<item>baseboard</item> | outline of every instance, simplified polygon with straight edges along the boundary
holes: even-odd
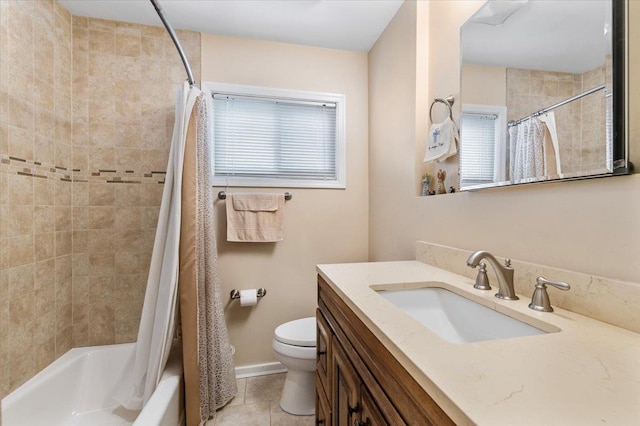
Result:
[[[283,364],[279,362],[272,362],[270,363],[258,364],[235,367],[236,378],[242,378],[259,376],[280,373],[287,371]]]

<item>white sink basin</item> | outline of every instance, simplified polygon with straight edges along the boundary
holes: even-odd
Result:
[[[458,344],[526,336],[545,334],[546,332],[489,308],[443,288],[437,287],[424,288],[405,290],[377,290],[379,294],[442,338],[450,342]]]

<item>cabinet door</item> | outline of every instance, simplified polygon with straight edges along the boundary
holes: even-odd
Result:
[[[335,336],[334,336],[331,343],[332,355],[331,359],[332,383],[333,389],[332,394],[333,426],[350,426],[357,424],[359,417],[358,413],[360,409],[359,402],[360,385],[360,380],[357,375],[354,368],[346,356]]]
[[[379,408],[373,399],[370,394],[363,385],[361,388],[361,420],[358,424],[358,426],[387,426],[388,424],[384,419],[381,412]]]
[[[320,380],[316,380],[316,415],[315,424],[319,426],[332,426],[331,411],[330,406],[325,393],[319,381]]]
[[[331,388],[330,380],[331,374],[329,370],[331,365],[330,361],[331,353],[331,338],[332,334],[331,330],[319,309],[317,311],[317,364],[316,368],[317,376],[326,394],[330,394]]]

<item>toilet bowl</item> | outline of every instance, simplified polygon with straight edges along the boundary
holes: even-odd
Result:
[[[287,369],[287,374],[280,401],[280,407],[288,413],[296,415],[311,415],[315,413],[315,390],[316,348],[316,322],[315,317],[309,317],[288,322],[281,325],[276,328],[272,345],[276,357]]]

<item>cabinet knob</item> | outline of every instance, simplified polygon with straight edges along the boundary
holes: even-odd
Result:
[[[317,419],[315,423],[317,425],[321,425],[325,423],[324,419]]]
[[[359,406],[357,403],[354,407],[348,406],[348,413],[350,417],[353,414],[358,412],[359,410]]]
[[[326,353],[326,349],[325,351],[318,350],[320,351],[317,351],[317,355],[319,356],[326,355],[327,351]]]

